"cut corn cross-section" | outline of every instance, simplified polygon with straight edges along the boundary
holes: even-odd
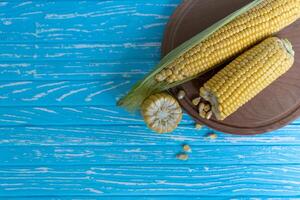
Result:
[[[160,94],[156,94],[152,95],[145,100],[142,105],[141,112],[145,122],[149,128],[153,130],[158,133],[165,133],[172,132],[178,125],[181,120],[182,116],[182,110],[175,98],[166,93],[158,93]]]

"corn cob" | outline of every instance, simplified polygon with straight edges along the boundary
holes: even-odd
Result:
[[[206,100],[211,104],[213,113],[218,120],[223,120],[233,113],[259,93],[291,68],[294,62],[294,52],[291,44],[288,40],[284,40],[274,37],[272,37],[265,40],[261,43],[243,54],[237,58],[214,76],[207,82],[204,85],[200,90],[200,96]]]
[[[154,93],[160,92],[188,81],[219,65],[235,57],[258,42],[277,32],[297,20],[300,16],[300,0],[256,0],[238,11],[230,15],[194,37],[183,44],[171,52],[157,65],[156,69],[147,76],[132,89],[129,94],[119,101],[118,105],[122,106],[131,111],[138,109],[140,105],[144,100],[148,96]]]
[[[247,12],[239,16],[234,20],[225,26],[221,28],[212,35],[202,42],[196,45],[191,49],[176,59],[166,67],[166,68],[156,75],[156,81],[166,81],[169,83],[180,81],[189,77],[192,77],[209,69],[213,66],[218,65],[223,62],[242,52],[264,38],[273,34],[295,21],[299,17],[300,9],[300,0],[265,0],[259,5]]]
[[[165,93],[160,93],[158,94],[152,95],[149,97],[143,102],[141,112],[145,122],[149,128],[157,132],[158,133],[163,133],[172,132],[178,125],[181,120],[182,116],[182,110],[180,106],[176,100],[171,96]]]

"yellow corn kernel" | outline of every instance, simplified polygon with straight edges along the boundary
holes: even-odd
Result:
[[[206,112],[209,112],[211,110],[211,106],[209,104],[205,104],[204,108],[202,109]]]
[[[217,137],[218,137],[216,133],[210,133],[206,135],[206,138],[213,140],[217,139]]]
[[[186,152],[191,152],[192,151],[190,146],[188,144],[184,144],[182,147],[183,151]]]
[[[188,79],[188,78],[193,77],[213,68],[234,57],[244,51],[258,42],[275,33],[292,23],[300,17],[300,0],[264,0],[259,4],[243,14],[237,17],[229,23],[219,29],[202,42],[197,44],[189,50],[177,58],[164,69],[156,75],[156,81],[161,82],[165,81],[168,83],[172,83]]]
[[[179,160],[183,160],[184,161],[188,160],[188,156],[189,158],[188,154],[184,153],[180,153],[176,155],[176,158]]]
[[[177,95],[177,97],[180,101],[181,100],[185,97],[186,94],[184,90],[180,90]]]
[[[291,43],[287,40],[280,39],[276,37],[272,37],[265,40],[253,48],[247,51],[232,62],[214,76],[200,88],[200,96],[209,102],[211,105],[213,113],[218,120],[223,120],[241,107],[291,68],[294,62],[294,52]]]
[[[201,100],[201,97],[198,97],[192,100],[193,105],[197,106],[197,104],[198,106]]]
[[[200,130],[203,126],[202,125],[197,123],[195,126],[195,129]]]

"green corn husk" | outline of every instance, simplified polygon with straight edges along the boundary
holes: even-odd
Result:
[[[195,78],[199,75],[185,79],[186,80],[176,82],[171,84],[164,82],[157,82],[155,79],[155,75],[171,63],[176,58],[188,51],[194,46],[198,44],[207,38],[219,29],[229,23],[237,17],[243,14],[259,4],[264,0],[254,0],[254,1],[226,17],[192,38],[173,50],[160,61],[153,71],[148,74],[144,79],[135,84],[128,94],[122,98],[118,101],[117,105],[122,107],[131,112],[138,110],[140,106],[147,97],[151,95],[171,88],[179,85]]]

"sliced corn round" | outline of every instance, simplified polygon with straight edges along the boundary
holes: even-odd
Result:
[[[152,95],[146,99],[143,103],[141,108],[141,112],[145,122],[149,128],[158,133],[166,133],[171,132],[175,129],[176,129],[178,125],[182,118],[182,110],[176,99],[172,97],[172,96],[165,93],[158,93],[160,94],[156,94]]]

